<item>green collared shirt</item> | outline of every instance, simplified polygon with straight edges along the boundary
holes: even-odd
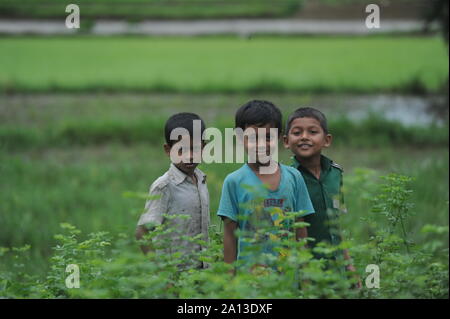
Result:
[[[308,230],[308,236],[315,239],[311,246],[323,241],[336,245],[341,242],[341,238],[337,219],[341,213],[346,213],[342,191],[343,180],[342,175],[343,171],[341,167],[325,156],[321,155],[321,172],[319,180],[307,169],[300,164],[294,156],[292,158],[293,161],[292,166],[298,169],[301,173],[305,181],[314,209],[316,213],[305,217],[305,222],[309,223]]]

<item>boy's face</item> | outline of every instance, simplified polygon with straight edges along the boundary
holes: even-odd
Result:
[[[275,149],[278,143],[278,136],[271,136],[270,129],[276,129],[273,124],[266,124],[264,125],[250,125],[246,126],[244,133],[244,147],[246,152],[252,156],[254,153],[255,157],[256,163],[263,164],[267,164],[269,163],[267,159],[272,156],[271,150]],[[258,129],[264,129],[264,133],[261,137]]]
[[[332,141],[332,137],[330,134],[326,134],[321,126],[319,121],[314,118],[306,117],[301,118],[297,118],[292,121],[289,132],[283,137],[285,147],[290,149],[298,160],[302,158],[307,159],[321,154],[322,149],[330,146]]]
[[[171,145],[167,144],[164,144],[164,150],[176,167],[188,175],[193,175],[196,168],[201,160],[202,152],[205,144],[202,140],[201,145],[195,145],[192,138],[181,138],[175,142]],[[175,156],[182,160],[178,164],[173,156]],[[194,160],[198,158],[198,162]]]

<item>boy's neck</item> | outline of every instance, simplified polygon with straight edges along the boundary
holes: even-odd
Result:
[[[181,168],[174,164],[174,165],[180,172],[184,174],[194,182],[194,184],[197,184],[197,176],[195,174],[195,170],[187,172],[182,169]]]
[[[266,165],[259,163],[247,163],[247,164],[254,173],[259,180],[266,186],[268,190],[272,191],[276,191],[280,187],[281,179],[281,172],[280,168],[279,163],[275,162],[276,164],[276,169],[274,172],[270,173],[269,174],[260,172],[260,168],[268,165]]]
[[[177,170],[184,174],[188,176],[190,176],[195,172],[190,173],[192,172],[188,172],[182,169],[182,168],[175,164],[173,164]]]
[[[270,162],[266,164],[258,163],[260,162],[252,163],[247,162],[247,164],[253,171],[259,175],[260,169],[262,167],[269,166],[270,164]],[[277,167],[278,167],[278,163],[276,162]]]
[[[302,167],[306,168],[309,171],[318,179],[320,178],[321,170],[321,153],[320,153],[313,156],[306,158],[301,158],[297,156],[295,156],[296,160],[300,163]]]
[[[265,167],[270,165],[270,162],[266,164],[258,163],[260,162],[252,163],[247,162],[247,164],[251,169],[252,171],[256,173],[257,176],[261,175],[260,172],[261,167]],[[273,174],[277,174],[276,173],[278,170],[278,166],[279,168],[278,162],[275,162],[275,163],[277,166],[277,168]],[[270,174],[264,174],[267,175],[272,175]]]

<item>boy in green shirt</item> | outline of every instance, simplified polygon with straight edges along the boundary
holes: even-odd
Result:
[[[316,240],[310,245],[314,246],[318,243],[324,241],[337,246],[342,240],[337,224],[337,219],[340,213],[347,213],[344,204],[342,190],[343,183],[342,178],[343,169],[337,164],[322,154],[322,150],[330,146],[332,141],[332,136],[328,131],[326,118],[322,112],[313,108],[306,107],[297,109],[288,118],[284,140],[285,147],[290,149],[294,153],[292,166],[298,169],[304,178],[316,214],[305,216],[305,221],[311,225],[307,228],[308,236]],[[351,260],[347,250],[343,250],[344,259]],[[356,271],[351,262],[346,268],[350,271]]]

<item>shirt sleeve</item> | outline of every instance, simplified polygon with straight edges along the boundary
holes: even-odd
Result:
[[[234,184],[228,176],[223,183],[222,192],[218,210],[217,215],[221,217],[226,217],[236,222],[238,221],[238,207]]]
[[[311,214],[315,213],[305,182],[303,177],[298,171],[298,176],[296,179],[296,187],[297,192],[296,197],[296,204],[295,211],[300,211],[304,212],[300,215],[300,217],[304,217]]]
[[[150,199],[146,201],[144,213],[140,217],[137,225],[142,225],[151,226],[147,224],[161,225],[164,219],[163,215],[167,213],[168,209],[169,200],[170,200],[169,188],[167,184],[165,185],[155,184],[150,187],[149,196],[160,196],[156,199]]]

